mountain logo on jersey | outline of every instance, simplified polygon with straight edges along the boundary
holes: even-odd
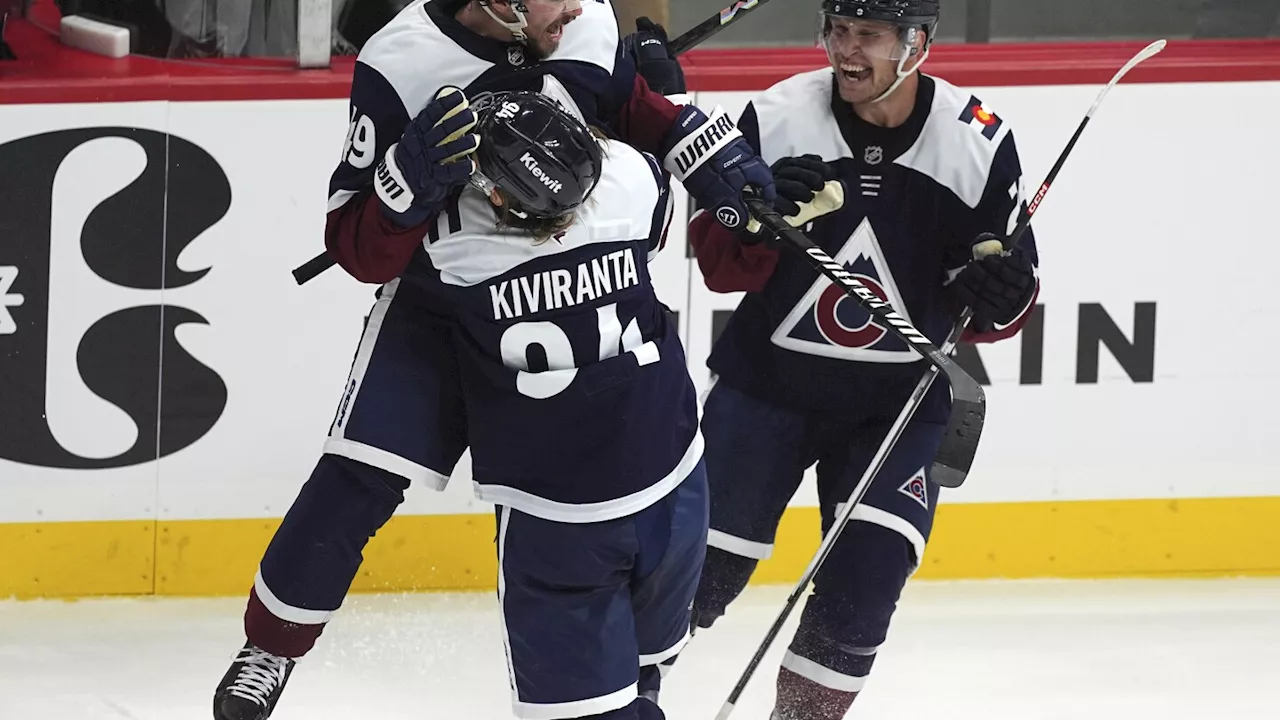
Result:
[[[917,502],[927,511],[929,508],[929,502],[925,469],[922,467],[907,480],[897,491],[911,498]]]
[[[973,127],[989,140],[994,140],[1004,121],[990,110],[975,96],[971,96],[968,103],[958,119]]]
[[[873,321],[870,314],[825,276],[820,276],[773,333],[772,342],[779,347],[807,354],[863,362],[908,363],[917,361],[920,357],[901,340]],[[905,307],[870,220],[865,218],[834,258],[878,297],[888,303],[910,323],[914,325]]]

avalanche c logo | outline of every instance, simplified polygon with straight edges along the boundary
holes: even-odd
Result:
[[[864,348],[872,346],[885,336],[886,331],[872,322],[871,315],[846,294],[841,286],[832,284],[823,293],[815,306],[815,318],[819,329],[830,342],[845,348]],[[878,281],[866,275],[854,274],[857,279],[882,301],[889,301],[888,295]]]
[[[177,338],[177,327],[208,322],[199,313],[166,300],[165,292],[201,281],[209,269],[185,271],[179,267],[178,255],[229,211],[232,193],[225,173],[213,157],[187,140],[152,130],[129,127],[90,127],[49,132],[0,144],[0,168],[16,169],[0,176],[0,278],[11,280],[3,303],[5,332],[0,332],[0,460],[50,468],[77,469],[121,468],[151,462],[191,445],[213,428],[227,404],[227,388],[217,373],[189,354]]]
[[[899,492],[917,502],[927,511],[929,508],[928,485],[926,480],[925,469],[921,468],[898,489]]]
[[[818,275],[808,290],[796,301],[791,310],[774,330],[770,340],[778,347],[801,353],[857,362],[903,363],[918,362],[919,356],[910,346],[873,321],[870,313],[855,299],[848,296],[842,286],[834,284],[824,275]],[[878,298],[892,307],[909,323],[913,324],[876,233],[869,219],[863,218],[853,233],[831,257]]]

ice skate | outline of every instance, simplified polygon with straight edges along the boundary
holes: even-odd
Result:
[[[247,642],[220,682],[214,696],[213,714],[214,720],[266,720],[270,716],[297,661],[273,655]]]

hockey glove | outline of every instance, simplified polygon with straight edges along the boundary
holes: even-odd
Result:
[[[664,166],[698,204],[712,212],[726,228],[736,231],[746,227],[750,216],[742,195],[748,185],[757,188],[762,199],[771,203],[776,201],[777,196],[775,184],[769,168],[745,139],[727,114],[718,107],[709,118],[700,108],[684,106],[663,145]]]
[[[436,96],[407,127],[399,142],[389,148],[377,169],[374,185],[386,215],[401,226],[411,227],[427,220],[453,191],[465,185],[476,167],[471,156],[478,148],[479,136],[470,132],[478,121],[464,94],[456,88],[448,87],[439,91]]]
[[[999,243],[997,236],[983,232],[973,243],[975,260],[969,263],[954,280],[953,287],[957,298],[965,305],[973,309],[972,327],[977,333],[1002,329],[1013,323],[1026,308],[1033,298],[1037,284],[1034,268],[1030,256],[1018,247],[1011,252],[992,252],[992,242]]]
[[[783,158],[771,167],[777,189],[778,197],[774,204],[776,209],[792,227],[802,227],[819,217],[839,210],[844,205],[844,186],[838,179],[835,169],[816,155],[806,155],[801,157]],[[752,218],[742,238],[743,243],[750,244],[773,240],[772,234],[762,229],[759,223]]]
[[[653,90],[673,100],[684,100],[687,90],[684,73],[681,66],[668,49],[669,40],[665,28],[646,17],[641,17],[636,21],[637,31],[623,39],[623,45],[634,61],[638,72]]]

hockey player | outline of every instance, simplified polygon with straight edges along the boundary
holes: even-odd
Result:
[[[479,171],[453,211],[455,221],[415,261],[422,269],[388,285],[382,296],[383,333],[409,334],[421,307],[442,303],[453,319],[478,497],[498,505],[499,598],[517,718],[662,718],[656,706],[660,663],[679,651],[689,636],[691,606],[706,545],[708,504],[696,396],[674,320],[656,296],[646,262],[662,247],[671,209],[666,179],[656,160],[616,141],[596,140],[568,101],[564,111],[538,93],[509,93],[481,100]]]
[[[725,219],[746,222],[740,191],[749,183],[773,192],[772,175],[725,115],[674,105],[650,90],[620,48],[612,7],[603,0],[420,0],[408,6],[365,45],[354,69],[348,136],[332,180],[325,244],[339,265],[358,280],[383,285],[414,271],[410,261],[457,223],[444,202],[466,184],[474,166],[476,117],[464,98],[486,90],[558,86],[585,117],[656,155],[696,199],[710,207],[726,208]],[[366,542],[390,519],[412,481],[442,490],[468,442],[467,423],[453,343],[453,322],[442,302],[423,305],[413,333],[393,349],[375,348],[383,318],[372,315],[321,457],[267,549],[253,583],[245,615],[247,642],[215,690],[214,715],[221,720],[262,720],[270,715],[297,660],[308,652],[343,601],[359,567]]]
[[[1038,297],[1037,254],[1030,232],[1016,249],[974,260],[974,248],[1011,231],[1022,208],[1022,170],[1010,125],[970,92],[920,72],[939,20],[938,0],[825,0],[819,16],[821,40],[831,67],[786,79],[752,100],[738,125],[775,172],[781,213],[940,345],[965,305],[976,310],[968,342],[993,342],[1016,334]],[[709,628],[746,585],[758,561],[769,557],[779,521],[807,469],[816,464],[823,533],[829,528],[927,367],[922,360],[804,261],[776,246],[765,230],[735,232],[718,225],[711,212],[693,219],[690,238],[709,289],[746,293],[709,356],[714,383],[705,402],[703,422],[711,499],[710,545],[695,605],[696,627]],[[844,716],[867,679],[905,583],[921,563],[940,491],[927,472],[939,446],[950,402],[945,382],[936,382],[907,427],[817,576],[777,680],[777,720],[830,720]]]

